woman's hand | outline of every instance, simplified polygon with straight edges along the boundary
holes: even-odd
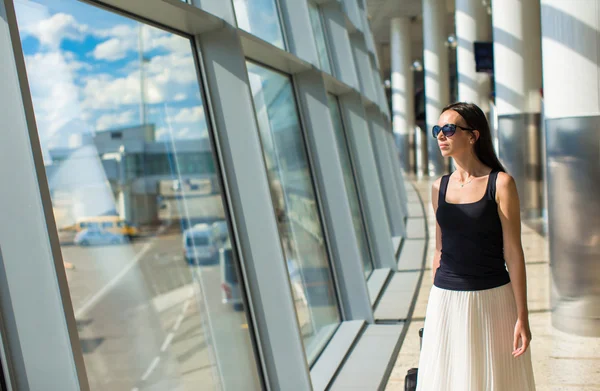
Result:
[[[514,349],[512,353],[514,358],[518,357],[525,353],[532,339],[531,333],[528,320],[519,318],[516,323],[514,331],[514,341],[513,345]],[[519,347],[519,340],[521,340],[522,345],[523,346]]]

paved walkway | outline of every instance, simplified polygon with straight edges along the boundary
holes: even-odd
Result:
[[[551,326],[550,299],[549,256],[547,239],[532,229],[523,224],[522,237],[525,255],[528,284],[528,303],[530,324],[533,338],[531,348],[537,391],[600,391],[600,338],[590,338],[574,336],[557,330]],[[435,222],[430,200],[431,180],[425,179],[416,182],[416,186],[424,202],[430,239],[428,245],[426,267],[412,319],[386,389],[388,391],[404,391],[404,375],[410,367],[417,367],[419,358],[419,343],[418,330],[423,326],[429,292],[432,285],[431,262],[435,245]]]

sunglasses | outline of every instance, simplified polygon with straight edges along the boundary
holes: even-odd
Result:
[[[443,133],[445,137],[450,137],[454,135],[456,131],[456,128],[460,128],[464,130],[471,131],[475,130],[475,129],[463,127],[459,125],[453,124],[447,124],[441,127],[437,125],[433,126],[432,131],[433,137],[437,139],[438,136],[440,132],[444,132]]]

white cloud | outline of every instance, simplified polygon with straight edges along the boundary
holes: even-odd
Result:
[[[157,56],[151,59],[149,63],[145,63],[145,95],[147,104],[154,104],[174,100],[181,100],[184,95],[183,90],[187,90],[191,83],[196,83],[197,77],[194,64],[191,55],[170,54],[165,56]],[[140,85],[140,72],[138,67],[132,67],[133,71],[126,76],[117,78],[107,75],[95,75],[86,79],[83,89],[84,107],[90,109],[114,109],[122,105],[139,104],[141,100]]]
[[[195,106],[197,107],[184,108],[177,113],[171,120],[175,123],[197,123],[201,121],[204,122],[205,120],[205,116],[203,108],[200,106]]]
[[[67,61],[61,52],[51,52],[49,53],[40,53],[25,57],[28,74],[29,83],[35,110],[37,127],[42,141],[50,139],[65,125],[69,122],[81,118],[82,111],[79,101],[79,91],[73,81],[73,77]]]
[[[163,127],[159,127],[155,129],[155,139],[159,141],[166,141],[168,138],[169,132],[168,128]]]
[[[24,24],[21,28],[22,31],[35,37],[44,45],[54,48],[58,48],[62,40],[67,39],[82,41],[85,37],[89,30],[88,26],[79,24],[72,15],[62,13],[58,13],[46,18],[43,17],[43,14],[38,11],[36,17],[32,17],[26,18]],[[22,10],[23,15],[29,11],[28,7]]]
[[[136,49],[136,45],[135,41],[125,39],[113,38],[101,43],[96,46],[93,52],[94,58],[101,60],[114,61],[119,60],[125,57],[130,50]]]
[[[190,40],[159,29],[145,25],[141,27],[138,23],[137,25],[118,25],[112,28],[103,30],[99,30],[92,32],[95,36],[109,39],[99,44],[94,49],[93,55],[96,59],[112,61],[119,60],[126,57],[131,52],[139,52],[139,35],[142,34],[142,42],[144,53],[156,49],[164,49],[171,53],[191,53],[191,49]]]
[[[120,24],[107,29],[99,30],[94,30],[94,35],[104,38],[121,38],[126,39],[133,36],[137,39],[138,35],[138,29],[137,25],[131,24],[130,25]]]
[[[185,84],[197,81],[197,75],[195,65],[191,53],[182,54],[178,53],[172,53],[168,55],[156,56],[152,58],[146,67],[148,74],[155,79],[158,84],[174,82]]]
[[[108,114],[103,115],[98,118],[96,122],[96,130],[100,131],[118,127],[122,127],[127,125],[131,125],[135,123],[137,118],[136,117],[137,112],[130,110],[126,111]]]
[[[179,93],[175,95],[173,99],[175,101],[183,101],[187,99],[187,95],[184,93]]]
[[[188,139],[192,137],[193,135],[190,128],[188,127],[184,127],[186,128],[179,129],[177,132],[177,139]]]

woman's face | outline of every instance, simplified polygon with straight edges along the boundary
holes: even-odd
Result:
[[[438,135],[437,140],[442,156],[447,157],[460,155],[470,150],[473,146],[477,136],[478,136],[478,131],[472,132],[463,130],[463,128],[469,128],[465,120],[456,112],[452,110],[447,110],[439,116],[438,126],[442,127],[447,124],[453,124],[457,125],[454,135],[446,137],[442,131]]]

